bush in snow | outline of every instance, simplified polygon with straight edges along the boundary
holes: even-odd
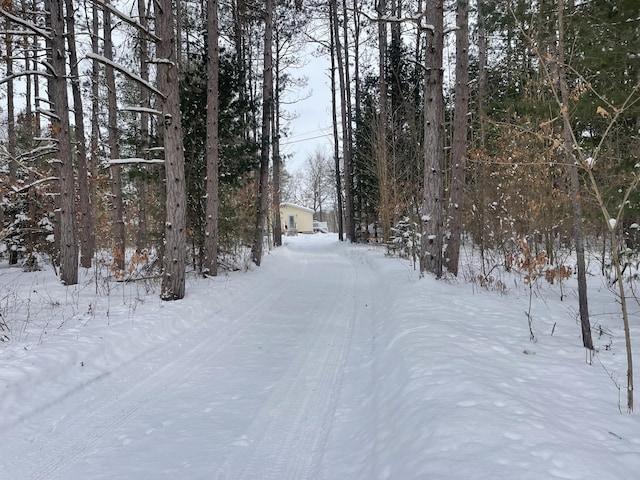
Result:
[[[395,226],[391,228],[391,234],[389,242],[387,246],[388,253],[392,255],[398,255],[403,258],[412,259],[415,265],[420,255],[421,243],[421,227],[417,222],[413,221],[406,215]]]

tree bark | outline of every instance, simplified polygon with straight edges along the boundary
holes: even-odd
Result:
[[[166,202],[165,243],[163,265],[163,277],[160,297],[164,300],[178,300],[183,298],[185,293],[186,241],[186,195],[183,136],[180,107],[175,28],[175,19],[172,7],[172,0],[159,0],[154,3],[156,20],[156,33],[161,39],[157,42],[158,70],[158,88],[165,95],[161,100],[165,162]]]
[[[331,95],[333,136],[334,158],[335,184],[337,203],[337,220],[339,241],[344,241],[344,232],[343,215],[344,209],[343,205],[342,182],[341,183],[342,176],[340,164],[340,157],[338,129],[336,90],[336,57],[335,53],[337,49],[335,45],[336,41],[335,36],[335,30],[333,27],[333,9],[336,8],[335,2],[330,2],[330,26],[331,68]]]
[[[275,29],[275,47],[276,55],[274,65],[275,72],[274,77],[275,85],[273,89],[272,133],[273,145],[273,154],[272,152],[273,164],[272,182],[273,194],[272,206],[273,214],[273,244],[276,246],[282,246],[282,236],[280,206],[281,199],[280,182],[280,173],[282,162],[280,155],[280,93],[280,50],[278,29]]]
[[[67,20],[69,59],[74,112],[77,161],[80,226],[80,265],[85,268],[91,268],[94,253],[93,248],[95,240],[91,237],[95,237],[93,205],[89,189],[89,180],[87,160],[88,156],[85,140],[84,111],[81,93],[75,39],[75,24],[73,4],[73,0],[65,0]]]
[[[349,35],[348,24],[349,14],[347,6],[347,0],[342,0],[343,12],[343,17],[342,28],[343,32],[344,72],[344,87],[343,92],[345,97],[343,105],[344,111],[343,121],[347,117],[342,126],[345,130],[343,147],[344,153],[345,202],[347,216],[350,220],[347,224],[347,237],[352,242],[357,241],[356,232],[356,225],[354,195],[354,170],[352,158],[353,133],[352,129],[351,86],[349,51]]]
[[[7,33],[5,38],[6,46],[6,73],[9,78],[7,85],[7,149],[9,156],[9,171],[8,179],[10,185],[15,185],[17,180],[16,144],[15,121],[14,92],[14,83],[12,78],[10,78],[13,72],[13,39],[11,34]],[[9,265],[15,265],[18,261],[18,250],[12,248],[9,252]],[[10,22],[6,18],[6,23],[7,31],[10,31]],[[4,225],[0,224],[0,230]],[[0,201],[2,198],[0,191]]]
[[[422,215],[422,234],[421,243],[422,249],[420,267],[421,273],[428,272],[432,273],[439,279],[442,275],[443,207],[444,123],[443,75],[442,63],[443,47],[443,0],[436,0],[427,2],[427,19],[433,27],[426,32],[425,77],[424,134],[424,185]]]
[[[263,99],[262,112],[260,167],[258,190],[258,205],[256,215],[256,220],[252,250],[252,261],[259,266],[262,258],[264,230],[268,207],[269,154],[270,150],[270,127],[273,92],[273,17],[274,0],[266,0],[265,5],[264,63],[263,68],[263,78],[262,95]]]
[[[148,225],[148,213],[147,206],[149,194],[148,179],[146,175],[142,175],[138,180],[138,189],[139,193],[138,204],[138,228],[136,234],[136,252],[140,253],[147,247],[149,226]],[[143,32],[139,32],[138,43],[139,41],[139,50],[140,76],[144,81],[149,81],[149,47],[147,37]],[[140,116],[140,135],[139,156],[144,158],[147,154],[147,149],[150,145],[150,115],[143,111]],[[149,16],[145,2],[145,0],[138,0],[138,10],[139,20],[144,30],[148,30],[148,20]],[[150,93],[144,86],[140,86],[140,97],[141,107],[151,108]]]
[[[110,165],[112,204],[112,219],[113,241],[112,247],[113,265],[116,271],[123,271],[125,267],[125,233],[124,212],[121,165]],[[105,68],[105,73],[107,89],[108,119],[108,141],[111,160],[120,158],[117,121],[117,111],[116,88],[114,69],[108,63]],[[108,60],[113,60],[113,47],[111,29],[111,11],[106,7],[103,11],[103,19],[104,55]]]
[[[56,115],[51,118],[51,130],[58,147],[59,174],[60,240],[60,273],[61,281],[66,285],[75,285],[78,281],[78,241],[76,213],[74,168],[73,169],[66,72],[64,16],[63,0],[46,0],[45,7],[50,13],[50,23],[52,34],[49,42],[49,63],[53,69],[49,82],[49,95]]]
[[[382,226],[384,243],[388,241],[391,228],[391,214],[392,208],[390,194],[387,139],[388,125],[388,93],[386,73],[387,55],[387,23],[383,19],[387,14],[386,0],[378,0],[377,8],[378,18],[378,53],[379,61],[378,65],[379,109],[378,120],[376,124],[376,132],[374,149],[379,195],[379,213]]]
[[[565,111],[563,115],[563,136],[566,159],[570,171],[571,197],[573,214],[574,240],[576,252],[578,283],[579,310],[583,343],[584,347],[590,350],[594,350],[592,338],[589,315],[586,275],[586,270],[582,211],[580,189],[580,183],[577,166],[577,162],[573,152],[572,128],[569,116]],[[558,0],[558,76],[561,95],[562,109],[568,109],[570,100],[567,82],[564,49],[564,0]]]
[[[208,42],[207,51],[207,76],[208,80],[207,91],[207,136],[206,151],[207,161],[205,229],[204,248],[204,266],[203,271],[205,275],[217,276],[218,233],[219,186],[218,182],[219,136],[218,128],[219,104],[218,100],[219,80],[218,24],[218,0],[209,0],[207,14],[207,38]]]
[[[345,70],[345,60],[343,60],[343,47],[340,38],[339,22],[337,12],[337,0],[331,0],[330,4],[332,16],[332,25],[339,83],[340,95],[340,102],[342,133],[343,173],[344,177],[345,205],[344,219],[345,223],[346,236],[349,241],[354,242],[355,238],[354,206],[353,197],[351,154],[349,135],[349,122],[347,104],[347,94],[346,89],[348,88]]]
[[[91,82],[91,133],[89,157],[90,161],[89,168],[93,178],[96,179],[99,160],[98,156],[100,148],[99,142],[100,134],[99,116],[100,112],[99,84],[100,80],[100,65],[96,60],[92,61]],[[92,53],[99,54],[99,40],[100,36],[99,19],[99,9],[97,5],[93,5],[92,10],[91,45]],[[94,216],[92,225],[94,233],[91,238],[92,242],[91,249],[95,251],[96,245],[97,220]],[[95,199],[97,187],[95,181],[89,184],[90,197]]]
[[[465,186],[465,175],[467,155],[467,121],[469,93],[468,85],[469,79],[468,42],[468,0],[457,0],[456,35],[456,69],[455,98],[451,161],[451,181],[449,202],[448,206],[449,238],[445,257],[445,261],[448,271],[457,276],[458,274],[461,237],[463,230],[463,209]]]

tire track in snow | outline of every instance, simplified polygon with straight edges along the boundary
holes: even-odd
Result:
[[[324,299],[334,299],[329,313],[317,308],[323,323],[318,331],[308,336],[307,343],[291,362],[286,373],[281,377],[262,410],[258,413],[242,437],[249,440],[242,446],[232,445],[214,477],[219,480],[303,480],[318,468],[333,420],[337,399],[340,392],[344,367],[351,341],[356,304],[352,290],[339,292],[340,285],[356,285],[355,278],[330,284],[329,289],[315,296]],[[358,274],[353,262],[347,261],[351,275]]]
[[[113,395],[98,400],[96,405],[93,400],[82,405],[83,411],[76,415],[64,416],[47,432],[39,435],[33,440],[27,452],[20,452],[7,464],[0,462],[0,471],[21,472],[13,480],[24,478],[50,480],[57,477],[67,468],[74,463],[100,439],[123,424],[140,409],[169,390],[178,382],[188,377],[192,371],[219,354],[260,317],[261,312],[278,305],[288,288],[272,289],[270,279],[264,279],[261,291],[268,293],[248,310],[218,331],[203,328],[198,334],[209,333],[190,340],[196,344],[179,347],[169,346],[170,353],[160,347],[151,351],[151,358],[140,358],[138,363],[147,361],[155,367],[150,375],[141,368],[134,374],[138,377],[129,382],[134,386],[122,393],[114,384]],[[112,375],[104,381],[117,381]],[[166,364],[167,357],[173,360]]]

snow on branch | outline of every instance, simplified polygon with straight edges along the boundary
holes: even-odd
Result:
[[[111,159],[104,162],[103,161],[103,165],[107,166],[129,164],[164,164],[164,159],[155,159],[133,158],[123,158],[121,159]]]
[[[20,193],[38,185],[47,182],[57,181],[60,179],[57,177],[45,177],[47,178],[42,178],[35,181],[29,184],[23,186],[19,188],[16,186],[12,186],[12,189],[14,193]]]
[[[117,70],[125,75],[131,79],[144,86],[164,99],[166,98],[164,94],[150,83],[134,73],[128,70],[122,66],[103,56],[90,52],[86,54],[87,59],[92,59],[105,64]]]
[[[13,73],[5,77],[0,79],[0,85],[22,76],[33,75],[38,75],[49,76],[46,73],[35,70],[26,70],[21,72]]]
[[[33,23],[11,14],[1,7],[0,8],[0,14],[1,14],[13,22],[18,24],[38,34],[47,39],[52,40],[52,34],[46,30],[40,28]]]
[[[40,146],[18,155],[17,159],[22,160],[22,159],[31,160],[47,155],[48,155],[57,150],[57,146],[49,144],[49,145]]]
[[[132,106],[128,107],[125,107],[120,110],[127,112],[148,113],[154,115],[161,116],[162,112],[155,109],[145,107]]]
[[[33,31],[19,30],[0,30],[0,35],[5,36],[29,36],[33,35]]]
[[[162,64],[171,66],[175,66],[175,63],[172,61],[166,58],[157,58],[149,61],[148,63],[158,64],[158,65]]]
[[[108,10],[119,18],[126,23],[132,26],[149,37],[155,41],[160,41],[160,38],[153,33],[149,30],[144,27],[136,20],[128,15],[102,0],[92,0],[92,3],[99,5],[104,8]]]
[[[43,102],[49,104],[49,105],[53,105],[53,101],[52,103],[49,99],[42,97],[39,96],[35,97],[35,100],[39,102]]]
[[[349,8],[348,9],[360,14],[372,22],[401,23],[411,22],[416,24],[420,29],[433,31],[435,27],[431,24],[423,23],[423,21],[426,17],[426,12],[419,12],[415,14],[402,17],[398,17],[393,15],[386,15],[377,17],[373,17],[363,11]]]
[[[46,110],[41,108],[37,108],[39,109],[36,109],[36,112],[40,113],[48,117],[53,118],[59,121],[61,120],[59,116],[57,114],[50,110]]]

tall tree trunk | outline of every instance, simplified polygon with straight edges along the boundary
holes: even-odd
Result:
[[[340,92],[340,101],[342,136],[342,145],[344,177],[345,203],[345,210],[344,214],[346,235],[347,239],[353,243],[355,240],[355,233],[354,210],[352,177],[351,151],[349,137],[349,125],[346,88],[348,89],[345,71],[345,63],[343,60],[343,47],[340,38],[339,22],[337,12],[337,0],[330,0],[331,11],[332,15],[332,27],[333,31]]]
[[[270,128],[273,88],[273,18],[274,0],[265,0],[265,11],[264,58],[262,96],[263,100],[262,111],[261,145],[260,162],[260,172],[258,188],[258,203],[252,251],[252,261],[259,266],[261,262],[263,250],[263,242],[265,223],[268,211],[268,186],[269,176]]]
[[[51,130],[58,147],[57,153],[59,162],[60,222],[60,276],[63,283],[67,285],[78,284],[78,241],[75,196],[75,182],[72,158],[71,138],[66,73],[64,15],[63,0],[45,0],[45,8],[50,14],[51,38],[49,42],[49,63],[52,69],[49,85],[49,95],[56,115],[51,117]]]
[[[337,203],[337,216],[338,234],[340,241],[344,241],[343,208],[342,181],[341,180],[342,176],[341,172],[339,146],[337,110],[336,89],[336,49],[335,30],[333,27],[333,9],[336,7],[335,2],[330,2],[330,7],[331,11],[330,18],[330,37],[331,59],[331,85],[333,137],[335,184]]]
[[[40,137],[42,132],[41,123],[41,114],[39,110],[40,102],[40,79],[38,75],[28,75],[26,83],[26,103],[25,107],[26,117],[28,121],[28,134],[29,138]],[[27,70],[37,70],[40,45],[40,40],[38,36],[30,36],[25,40],[27,45],[25,60],[25,65]],[[32,188],[29,193],[28,202],[29,218],[36,218],[37,214],[37,204],[35,192],[35,188]],[[30,4],[27,0],[23,0],[22,8],[25,13],[31,9]],[[29,245],[35,245],[35,232],[29,232]],[[29,182],[32,183],[36,180],[35,172],[29,171]],[[59,248],[59,235],[55,237],[55,245]]]
[[[576,253],[578,280],[579,311],[581,324],[582,338],[584,347],[590,350],[594,350],[591,332],[588,304],[585,257],[582,209],[581,204],[580,183],[576,159],[574,155],[574,148],[571,125],[569,115],[563,113],[563,130],[564,148],[570,172],[571,194],[573,216],[574,238]],[[558,77],[563,109],[568,109],[570,102],[566,73],[565,57],[564,18],[564,0],[558,0]]]
[[[183,136],[180,107],[175,28],[175,17],[172,8],[172,0],[159,0],[154,3],[155,10],[156,34],[160,39],[157,43],[158,71],[158,89],[165,95],[161,100],[165,162],[166,202],[165,243],[163,265],[163,277],[160,297],[164,300],[181,300],[185,294],[186,245],[186,193]]]
[[[17,164],[15,156],[16,152],[15,114],[14,99],[14,82],[11,76],[13,73],[13,39],[11,34],[7,33],[5,38],[6,48],[6,74],[9,79],[7,82],[7,148],[9,155],[9,174],[8,178],[11,185],[15,185],[17,178]],[[6,18],[6,28],[9,33],[11,29],[9,20]]]
[[[15,121],[14,92],[14,83],[11,77],[13,73],[13,39],[11,34],[7,33],[5,38],[6,44],[6,73],[9,78],[7,82],[7,149],[9,156],[9,172],[8,179],[10,185],[15,185],[17,180],[16,144]],[[9,252],[9,265],[17,264],[18,260],[18,250],[12,248]],[[10,27],[9,20],[6,18],[6,23],[7,31],[10,32]]]
[[[245,0],[236,0],[232,2],[234,33],[234,41],[236,53],[236,64],[238,79],[238,100],[241,105],[246,105],[248,100],[247,85],[247,70],[244,45],[245,35],[244,19],[246,10],[246,5]],[[245,140],[249,138],[250,127],[245,108],[241,115],[241,131]]]
[[[458,274],[461,237],[463,230],[463,207],[465,187],[465,175],[467,155],[467,119],[469,92],[468,85],[469,79],[468,42],[468,0],[457,0],[456,35],[456,72],[454,117],[451,159],[451,178],[450,195],[448,207],[448,217],[450,238],[447,246],[445,260],[448,271],[457,276]]]
[[[147,207],[149,194],[148,181],[147,175],[140,175],[138,179],[138,228],[136,234],[136,250],[139,254],[147,247],[148,237],[148,212]],[[147,36],[141,31],[138,38],[139,48],[140,77],[145,81],[149,81],[149,47]],[[145,157],[150,144],[150,133],[149,129],[150,119],[150,115],[143,111],[140,117],[140,134],[139,157]],[[146,31],[148,28],[148,20],[149,16],[146,5],[145,0],[138,0],[138,14],[140,23]],[[147,108],[151,108],[150,93],[146,87],[140,85],[140,98],[141,106]],[[145,170],[146,172],[146,167],[139,167]]]
[[[282,161],[280,155],[280,96],[279,92],[280,88],[280,51],[279,32],[277,28],[275,30],[275,49],[276,55],[274,63],[274,79],[275,85],[273,89],[273,107],[272,116],[273,162],[272,186],[273,190],[272,211],[273,209],[273,242],[275,246],[282,246],[282,240],[281,222],[280,207],[281,196],[280,185],[280,173]]]
[[[344,122],[345,134],[343,134],[345,141],[343,145],[344,155],[345,203],[347,215],[350,220],[347,224],[347,237],[353,242],[357,241],[356,234],[356,223],[354,197],[354,170],[352,156],[353,134],[352,127],[351,88],[349,42],[348,20],[350,17],[347,5],[347,0],[342,0],[343,14],[342,30],[343,30],[343,46],[344,55],[343,59],[344,73],[344,89],[345,101],[343,105],[345,112],[346,121]]]
[[[207,76],[208,80],[207,93],[207,141],[206,145],[207,165],[206,192],[206,212],[204,248],[204,274],[217,276],[218,232],[219,188],[218,179],[219,137],[218,126],[219,104],[218,100],[219,82],[218,22],[218,0],[208,0],[207,21]]]
[[[100,107],[99,89],[100,75],[100,66],[98,61],[94,60],[92,63],[91,82],[91,129],[90,150],[89,154],[90,162],[90,171],[94,180],[89,186],[91,198],[96,199],[96,192],[97,188],[96,183],[97,166],[99,162],[98,156],[100,148],[99,142],[100,136],[100,127],[99,123]],[[91,44],[92,53],[96,55],[99,53],[100,23],[99,20],[99,7],[94,4],[92,9]],[[98,228],[96,216],[94,216],[92,225],[94,232],[91,239],[93,242],[90,249],[95,250],[96,246],[97,228]]]
[[[111,180],[113,241],[112,252],[115,271],[123,271],[125,267],[125,231],[121,165],[113,163],[110,167]],[[116,87],[114,70],[108,63],[105,68],[105,73],[107,90],[108,118],[108,141],[111,160],[119,159],[120,155],[117,122],[117,110]],[[109,8],[104,8],[104,55],[108,60],[113,60],[113,52],[111,14]]]
[[[426,31],[425,80],[424,134],[424,186],[422,216],[422,253],[420,265],[420,273],[428,272],[433,273],[439,279],[442,275],[443,213],[444,119],[443,78],[442,60],[443,52],[443,0],[427,1],[427,20],[434,27]]]
[[[80,223],[80,265],[85,268],[91,268],[92,262],[94,240],[90,237],[95,236],[93,216],[93,206],[89,191],[89,180],[87,162],[88,157],[85,139],[84,112],[81,94],[75,39],[75,25],[73,0],[65,0],[66,10],[66,21],[68,33],[68,41],[72,96],[74,109],[76,149],[77,155],[78,187]]]
[[[386,0],[378,0],[377,8],[378,18],[378,52],[379,62],[378,66],[379,106],[379,118],[376,123],[377,131],[374,141],[375,145],[374,149],[379,193],[379,211],[383,233],[383,239],[386,244],[389,237],[391,226],[391,212],[392,208],[390,194],[389,174],[387,140],[388,124],[388,93],[386,73],[387,55],[387,22],[383,20],[387,13]]]

